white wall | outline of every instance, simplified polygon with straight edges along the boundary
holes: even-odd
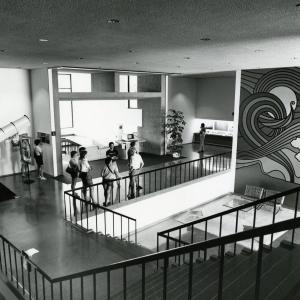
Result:
[[[228,77],[204,78],[197,79],[197,90],[196,113],[196,117],[202,119],[225,120],[232,121],[233,117],[232,113],[234,110],[235,88],[235,76]]]
[[[33,122],[34,128],[34,136],[36,139],[36,133],[41,132],[46,133],[51,135],[51,124],[50,103],[49,86],[48,73],[48,69],[37,69],[31,70],[31,79],[32,101]],[[54,175],[53,160],[53,156],[52,145],[47,144],[43,144],[44,160],[44,169],[47,174]]]
[[[187,123],[184,130],[183,135],[183,143],[191,143],[193,138],[193,133],[198,130],[196,120],[196,113],[197,85],[197,81],[195,78],[181,77],[169,77],[168,82],[168,109],[173,109],[182,111],[184,114],[185,120]]]
[[[124,133],[130,133],[137,132],[137,127],[142,125],[142,111],[139,109],[128,109],[128,104],[127,100],[84,100],[80,101],[74,101],[73,104],[74,128],[74,132],[79,135],[85,136],[103,145],[107,145],[111,141],[116,140],[119,130],[119,125],[122,124]]]
[[[4,126],[8,123],[22,117],[25,113],[31,120],[31,108],[30,85],[29,73],[27,70],[15,69],[9,69],[1,68],[0,73],[0,127]],[[20,172],[20,156],[19,149],[13,149],[9,140],[0,143],[0,176],[16,173]],[[26,131],[30,136],[32,133],[30,127]]]
[[[141,197],[139,201],[116,209],[115,211],[120,213],[137,219],[137,228],[139,229],[148,226],[173,215],[210,201],[226,193],[233,192],[234,188],[234,171],[226,171],[224,172],[204,177],[191,182],[174,187],[164,191],[160,191],[147,196]]]

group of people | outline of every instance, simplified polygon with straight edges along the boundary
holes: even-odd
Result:
[[[71,157],[66,171],[71,175],[71,188],[75,194],[75,188],[78,178],[80,178],[82,182],[82,190],[84,198],[87,199],[87,190],[90,189],[90,201],[95,202],[93,196],[93,181],[91,173],[91,167],[88,161],[86,148],[80,147],[78,151],[71,151]],[[104,196],[105,200],[102,206],[107,206],[111,204],[110,199],[113,193],[114,186],[114,182],[116,182],[117,188],[120,189],[120,181],[122,178],[120,175],[117,161],[119,157],[119,152],[115,149],[114,142],[109,142],[109,148],[106,152],[105,164],[101,172],[104,191]],[[137,190],[141,189],[142,187],[138,185],[138,180],[136,175],[138,174],[140,169],[144,166],[144,163],[136,148],[134,140],[130,145],[130,147],[127,152],[128,157],[129,177],[129,187],[128,200],[136,197]]]

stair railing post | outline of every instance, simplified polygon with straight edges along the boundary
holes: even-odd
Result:
[[[225,245],[223,244],[221,245],[220,256],[219,274],[218,295],[218,300],[222,300],[223,290],[223,283],[224,265],[224,261],[225,249]]]
[[[261,276],[262,266],[262,262],[263,244],[263,240],[264,236],[260,236],[259,239],[259,245],[257,261],[256,277],[255,292],[255,300],[259,300],[260,292]]]
[[[298,205],[299,195],[299,191],[297,191],[296,196],[295,210],[294,213],[294,219],[296,219],[297,215]],[[292,231],[292,237],[291,244],[294,245],[294,244],[295,228],[295,226]]]

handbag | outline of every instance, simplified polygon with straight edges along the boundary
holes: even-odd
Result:
[[[75,174],[74,173],[74,170],[68,165],[67,169],[66,167],[66,172],[71,175]]]

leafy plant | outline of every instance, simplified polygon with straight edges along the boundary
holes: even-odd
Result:
[[[168,136],[169,140],[169,142],[167,146],[167,149],[172,153],[178,152],[181,150],[182,146],[183,139],[182,138],[183,131],[186,124],[184,117],[183,112],[177,110],[171,109],[169,109],[168,113],[166,116],[165,131]]]

